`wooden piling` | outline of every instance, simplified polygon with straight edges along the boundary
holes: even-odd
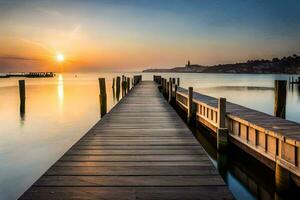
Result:
[[[225,124],[226,110],[226,99],[224,98],[219,98],[218,101],[218,115],[217,123],[218,121],[217,138],[217,147],[218,151],[223,151],[227,149],[228,143],[228,129],[227,129]]]
[[[177,78],[177,86],[180,86],[180,78]]]
[[[121,84],[122,84],[122,97],[124,97],[126,95],[127,91],[126,92],[127,86],[127,84],[125,80],[125,78],[124,76]]]
[[[116,79],[116,94],[117,100],[119,100],[120,94],[120,79],[122,79],[118,76]]]
[[[173,100],[176,104],[176,99],[177,87],[179,87],[175,84],[174,89],[174,93]]]
[[[287,81],[285,80],[275,80],[275,93],[274,110],[274,114],[277,118],[278,117],[285,119],[286,113],[286,89]]]
[[[168,100],[170,104],[172,100],[172,78],[169,78],[169,86],[168,91],[169,89],[168,94]]]
[[[166,84],[165,86],[165,78],[162,78],[162,94],[164,94],[165,88]]]
[[[20,102],[25,101],[25,80],[19,80],[19,90]]]
[[[196,115],[195,110],[193,104],[193,87],[189,87],[188,90],[188,111],[187,120],[188,124],[192,125],[195,121],[194,117],[195,119],[195,113]]]
[[[115,87],[115,78],[113,78],[112,88],[114,89]]]
[[[130,90],[130,77],[127,77],[127,94]]]
[[[26,97],[25,88],[25,80],[19,80],[19,89],[20,105],[20,111],[21,115],[25,113],[25,101]]]
[[[174,78],[172,78],[172,84],[175,84],[176,83],[176,79]]]
[[[105,78],[99,78],[99,82],[100,96],[99,94],[100,101],[101,117],[103,117],[107,112],[107,98],[106,91]]]

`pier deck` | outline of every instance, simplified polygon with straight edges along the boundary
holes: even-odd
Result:
[[[232,195],[210,160],[204,150],[178,115],[157,90],[157,85],[153,82],[141,82],[90,130],[25,192],[20,199],[147,199],[233,199]]]

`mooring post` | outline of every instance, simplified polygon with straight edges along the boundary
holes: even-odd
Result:
[[[25,101],[25,80],[19,80],[19,90],[20,102]]]
[[[107,98],[106,91],[105,78],[99,78],[99,82],[100,96],[99,94],[100,101],[101,117],[103,117],[107,112]]]
[[[20,112],[21,114],[25,113],[25,101],[26,97],[25,90],[25,80],[19,80],[19,88],[20,104]]]
[[[116,94],[117,100],[119,100],[120,94],[120,79],[122,79],[118,76],[117,75],[116,82]]]
[[[123,98],[126,94],[126,90],[127,88],[126,84],[125,77],[121,78],[123,79],[122,82],[122,96]]]
[[[157,79],[159,85],[160,83],[161,85],[161,78],[162,80],[161,76],[158,76],[158,81]]]
[[[168,99],[169,92],[169,88],[170,82],[168,80],[166,83],[166,99]]]
[[[130,77],[127,77],[127,94],[130,90]]]
[[[275,93],[274,110],[274,114],[277,118],[278,117],[285,119],[286,113],[286,89],[287,81],[285,80],[275,80]]]
[[[115,78],[113,78],[112,88],[114,89],[115,87]]]
[[[177,85],[180,86],[180,78],[177,78]]]
[[[168,102],[171,103],[172,99],[172,78],[169,78],[169,86],[168,91],[169,89],[168,96]]]
[[[167,89],[167,80],[168,79],[164,78],[164,89],[163,94],[166,95],[167,91],[166,93]]]
[[[177,85],[175,83],[174,90],[174,94],[173,99],[176,105],[177,101],[176,103],[177,91]]]
[[[189,125],[191,125],[195,122],[196,112],[195,107],[193,103],[193,87],[189,87],[188,90],[188,110],[187,121]]]
[[[176,79],[174,78],[172,78],[172,84],[175,84],[176,83]]]
[[[226,110],[226,98],[219,98],[218,101],[218,117],[217,122],[218,120],[217,138],[217,147],[218,151],[223,151],[227,149],[228,143],[228,129],[227,129],[225,124]]]

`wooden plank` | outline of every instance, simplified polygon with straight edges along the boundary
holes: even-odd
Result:
[[[205,155],[111,155],[91,156],[85,156],[65,155],[59,160],[62,161],[96,161],[100,162],[107,161],[125,161],[123,162],[130,161],[196,161],[209,160],[209,158]]]
[[[137,166],[141,167],[150,166],[166,166],[170,167],[175,166],[212,166],[212,164],[210,160],[202,160],[201,162],[197,161],[136,161],[124,162],[120,161],[108,162],[89,162],[85,161],[79,162],[81,161],[72,162],[68,162],[64,161],[64,162],[59,161],[54,165],[57,166],[66,167],[70,166],[77,167],[85,167],[104,166]]]
[[[206,153],[201,149],[197,149],[191,150],[192,149],[176,150],[138,150],[138,152],[135,148],[134,150],[70,150],[65,154],[68,155],[202,155]]]
[[[221,177],[217,175],[189,176],[179,175],[181,176],[142,176],[137,176],[42,176],[33,186],[74,186],[89,187],[104,186],[108,187],[115,186],[119,187],[122,186],[202,186],[221,185],[225,185],[225,183]]]
[[[138,199],[159,200],[164,199],[175,200],[179,200],[183,199],[188,200],[202,200],[207,199],[214,200],[225,199],[232,199],[232,196],[228,190],[226,186],[219,186],[175,187],[110,187],[43,187],[36,187],[34,186],[28,191],[27,196],[23,196],[21,199],[25,200],[40,199],[48,200],[57,199],[80,199],[84,200],[91,199],[95,199],[102,200],[100,199],[121,200],[134,200]]]
[[[172,166],[174,167],[166,166],[143,166],[145,167],[133,166],[128,167],[124,166],[94,167],[58,167],[54,166],[48,170],[48,171],[44,174],[48,176],[53,175],[59,176],[60,175],[67,176],[65,175],[80,176],[78,175],[84,176],[103,175],[108,176],[106,175],[115,176],[121,176],[128,175],[126,176],[141,175],[149,176],[152,175],[179,175],[177,174],[184,175],[217,175],[218,173],[216,169],[212,166]]]

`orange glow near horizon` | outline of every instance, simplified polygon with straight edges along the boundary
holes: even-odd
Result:
[[[224,23],[224,17],[216,15],[212,12],[200,11],[206,3],[194,1],[184,3],[184,7],[175,5],[170,7],[166,1],[148,6],[136,2],[132,4],[122,3],[106,3],[99,1],[80,1],[76,4],[71,5],[63,0],[52,3],[45,1],[22,1],[15,3],[11,0],[0,7],[0,25],[1,29],[0,44],[0,72],[19,71],[56,71],[63,64],[64,72],[97,71],[131,71],[142,70],[146,68],[167,68],[184,66],[189,59],[192,64],[208,65],[241,62],[253,59],[270,59],[284,56],[299,52],[298,37],[282,37],[282,33],[275,35],[272,30],[266,30],[266,26],[260,27],[256,25],[257,19],[253,18],[253,23],[247,24],[249,18],[255,15],[242,15],[241,20],[245,20],[245,24],[241,28],[242,23],[228,18],[229,23]],[[225,7],[234,5],[223,3]],[[189,9],[196,9],[198,12],[193,12]],[[270,17],[272,26],[274,19]],[[160,9],[153,9],[156,5]],[[216,16],[216,21],[212,20]],[[166,5],[161,7],[160,4]],[[292,33],[296,33],[293,29]]]

